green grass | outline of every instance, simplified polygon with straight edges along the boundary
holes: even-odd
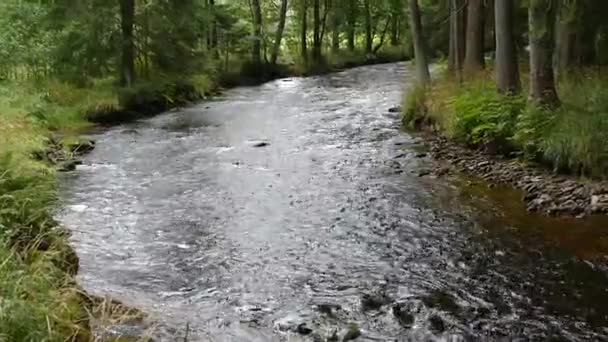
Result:
[[[518,154],[527,159],[538,162],[549,167],[556,172],[573,174],[595,178],[605,178],[608,174],[608,147],[605,143],[608,139],[608,77],[587,71],[580,71],[561,81],[558,85],[562,106],[554,110],[549,110],[532,106],[526,103],[525,94],[514,96],[504,96],[497,93],[490,73],[468,80],[461,84],[452,78],[445,76],[436,80],[430,88],[414,88],[407,92],[404,98],[404,124],[411,126],[423,122],[440,130],[448,137],[461,141],[473,147],[481,147],[494,146],[491,151],[499,153]]]

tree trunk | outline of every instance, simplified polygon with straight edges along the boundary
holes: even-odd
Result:
[[[450,5],[450,32],[449,43],[448,66],[448,70],[452,73],[461,73],[466,50],[466,29],[467,7],[467,3],[463,0],[450,0],[449,7]]]
[[[121,71],[120,78],[120,82],[122,86],[131,87],[135,80],[135,61],[134,30],[135,8],[135,0],[121,0],[120,3],[121,17],[122,45]]]
[[[318,64],[321,60],[321,28],[320,5],[320,0],[313,0],[313,51],[312,56],[313,54],[313,61]]]
[[[281,45],[281,42],[285,25],[286,20],[286,16],[288,5],[288,0],[281,0],[281,6],[279,15],[279,22],[277,28],[273,50],[271,54],[271,64],[276,65],[277,60]]]
[[[371,54],[372,52],[373,37],[372,30],[372,24],[371,11],[369,1],[371,0],[364,0],[365,20],[365,53],[367,54]]]
[[[257,65],[261,64],[261,58],[262,22],[262,18],[260,0],[252,0],[251,5],[252,3],[253,25],[253,32],[252,55],[252,62]]]
[[[355,34],[356,28],[357,12],[357,4],[356,0],[348,0],[347,33],[347,45],[349,51],[354,51],[355,47]]]
[[[340,47],[340,18],[336,8],[335,5],[332,11],[332,18],[331,22],[332,28],[332,51],[335,52],[339,51]]]
[[[554,35],[556,20],[556,16],[557,0],[530,0],[529,15],[530,65],[530,100],[540,105],[554,107],[559,105],[559,100],[555,86],[553,65]]]
[[[305,63],[308,59],[307,40],[307,17],[308,7],[307,0],[301,0],[302,2],[302,13],[301,30],[300,34],[301,34],[300,40],[301,48],[301,56]]]
[[[424,42],[423,31],[418,3],[418,0],[409,0],[410,8],[410,16],[413,45],[414,45],[414,51],[416,67],[417,77],[419,84],[424,85],[428,84],[430,81],[430,75]]]
[[[391,31],[390,42],[391,46],[398,46],[399,44],[399,18],[397,14],[393,13],[390,18],[391,22]]]
[[[554,57],[554,66],[556,75],[561,75],[566,74],[568,67],[574,62],[573,58],[575,49],[578,31],[576,25],[579,7],[577,2],[572,2],[567,5],[563,5],[559,13],[559,17],[556,30],[556,43]]]
[[[476,72],[482,70],[484,66],[484,0],[468,0],[468,15],[466,33],[466,50],[464,64],[464,69],[468,72]]]
[[[521,89],[517,56],[517,51],[514,39],[513,14],[513,0],[495,0],[495,15],[496,59],[496,79],[498,91],[506,94],[518,93]]]
[[[212,49],[216,49],[218,45],[218,36],[217,23],[215,9],[215,0],[209,0],[209,10],[211,14],[210,24],[210,28],[209,32],[210,36],[209,43],[209,47]]]

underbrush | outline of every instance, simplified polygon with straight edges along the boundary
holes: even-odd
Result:
[[[422,125],[436,129],[448,137],[469,145],[470,147],[483,149],[487,152],[516,156],[545,165],[556,172],[573,174],[603,179],[608,173],[608,147],[605,143],[608,139],[608,79],[589,72],[582,72],[561,81],[558,87],[563,105],[554,111],[529,105],[524,95],[507,96],[498,94],[491,76],[485,75],[460,83],[448,77],[443,77],[427,88],[416,87],[407,92],[404,98],[403,115],[404,124],[410,127],[417,128]]]

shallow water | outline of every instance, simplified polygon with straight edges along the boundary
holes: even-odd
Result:
[[[608,246],[608,227],[605,220],[568,221],[544,218],[524,212],[515,190],[490,188],[460,175],[438,178],[418,176],[436,162],[415,155],[423,148],[418,138],[399,130],[399,117],[386,111],[398,102],[413,76],[411,67],[403,63],[364,67],[325,76],[279,80],[259,86],[229,90],[221,99],[118,128],[96,135],[98,146],[75,173],[64,177],[63,192],[66,208],[59,217],[74,233],[71,240],[81,259],[80,281],[88,292],[110,296],[148,312],[159,325],[154,329],[160,341],[203,341],[323,341],[334,334],[341,338],[353,323],[361,329],[360,341],[493,340],[504,338],[538,340],[608,340],[608,282],[605,257]],[[254,147],[263,140],[268,146]]]

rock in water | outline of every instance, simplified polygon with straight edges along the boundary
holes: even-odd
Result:
[[[393,306],[392,310],[393,314],[397,320],[400,324],[402,326],[405,328],[411,328],[415,320],[415,318],[413,314],[409,312],[408,308],[403,305],[402,305],[396,304],[398,305]]]
[[[302,323],[297,326],[297,332],[302,335],[308,335],[312,333],[314,331],[308,327],[307,327],[306,323]]]
[[[270,145],[270,143],[263,141],[259,141],[261,142],[257,142],[252,145],[252,146],[256,148],[265,147]]]
[[[357,324],[350,324],[348,330],[341,341],[345,342],[353,340],[354,340],[361,336],[361,332]]]
[[[394,106],[396,107],[392,107],[388,109],[388,112],[391,113],[400,113],[402,112],[402,108],[399,106]]]

